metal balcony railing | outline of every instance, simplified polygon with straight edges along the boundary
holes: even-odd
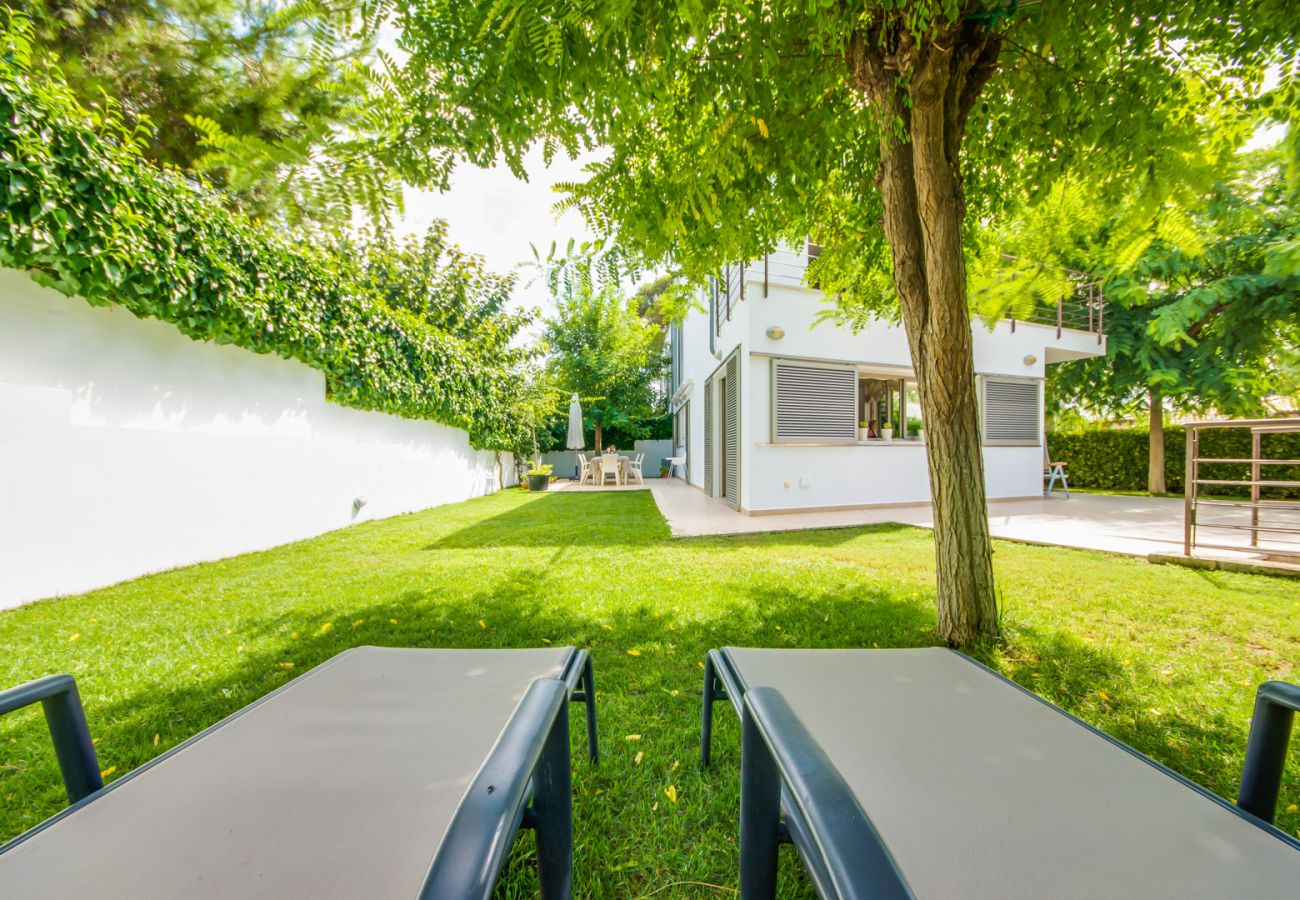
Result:
[[[746,270],[748,266],[751,271],[748,277],[752,277],[752,264],[744,262],[724,266],[718,277],[713,282],[715,319],[714,326],[716,335],[720,336],[723,322],[731,320],[735,306],[745,299]]]
[[[806,286],[803,280],[810,260],[820,255],[822,248],[811,243],[795,251],[780,251],[766,255],[761,260],[724,265],[711,287],[714,298],[714,334],[722,334],[724,321],[730,321],[737,304],[745,300],[745,281],[754,281],[763,284],[763,297],[767,297],[768,284]],[[1008,315],[1013,333],[1018,321],[1055,328],[1058,339],[1065,330],[1095,335],[1099,344],[1106,334],[1106,303],[1105,286],[1099,278],[1075,269],[1062,269],[1074,284],[1074,293],[1056,303],[1043,303],[1022,320]],[[1011,256],[1005,256],[1010,261],[1020,261]]]
[[[1034,324],[1055,327],[1058,340],[1065,329],[1095,334],[1099,344],[1104,339],[1105,319],[1104,283],[1089,273],[1061,267],[1074,288],[1073,294],[1054,303],[1040,303],[1027,318],[1019,320]],[[1025,263],[1025,261],[1004,253],[1003,258],[1010,262]],[[1013,333],[1018,319],[1009,316]],[[1029,261],[1028,265],[1041,266],[1045,265]]]
[[[744,300],[746,280],[761,281],[763,296],[767,297],[769,281],[790,285],[803,285],[809,261],[820,255],[821,247],[809,243],[799,252],[788,251],[765,255],[760,261],[735,263],[723,267],[713,282],[715,321],[715,334],[720,335],[723,323],[730,320],[735,306]],[[1008,316],[1013,333],[1018,321],[1054,327],[1058,339],[1068,330],[1095,335],[1098,343],[1102,342],[1105,332],[1105,299],[1103,282],[1088,273],[1070,269],[1063,269],[1075,289],[1072,295],[1057,302],[1040,304],[1024,319]],[[1024,262],[1008,255],[1006,260]]]

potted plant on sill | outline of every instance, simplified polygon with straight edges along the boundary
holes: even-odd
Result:
[[[867,441],[871,438],[869,423],[866,421],[860,421],[858,432],[859,436],[859,441]]]
[[[534,464],[527,470],[528,490],[531,492],[546,491],[548,488],[553,468],[550,464]]]
[[[894,430],[892,425],[886,425],[880,428],[880,434],[881,440],[887,442],[892,441],[893,433]]]

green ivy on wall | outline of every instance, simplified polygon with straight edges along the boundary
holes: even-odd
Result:
[[[297,360],[324,373],[330,399],[352,407],[430,420],[466,430],[478,449],[516,449],[532,423],[521,421],[522,395],[535,389],[525,374],[529,351],[512,348],[512,340],[531,318],[501,312],[513,280],[484,272],[481,261],[446,246],[445,231],[437,227],[424,242],[399,244],[384,236],[309,242],[264,228],[226,210],[213,190],[141,157],[141,128],[129,126],[113,102],[89,111],[48,70],[32,71],[27,22],[0,9],[0,192],[0,265],[25,270],[38,282],[96,305],[122,306],[137,316],[166,320],[190,337]]]

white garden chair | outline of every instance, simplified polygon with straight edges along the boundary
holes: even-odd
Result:
[[[616,486],[621,486],[623,481],[619,457],[615,454],[603,454],[599,459],[599,482],[602,487],[612,477]]]
[[[635,478],[636,484],[644,484],[642,468],[645,453],[639,453],[634,460],[629,459],[627,463],[627,472],[628,480]]]
[[[589,461],[582,452],[578,452],[577,457],[579,464],[579,476],[578,483],[581,485],[590,481],[594,486],[595,482],[594,459]]]

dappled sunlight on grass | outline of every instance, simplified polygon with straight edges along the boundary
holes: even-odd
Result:
[[[59,670],[77,675],[103,767],[120,775],[351,645],[501,647],[573,644],[591,648],[596,666],[604,757],[598,768],[575,762],[576,859],[580,897],[640,896],[673,884],[655,896],[719,896],[720,890],[683,881],[734,888],[736,875],[738,729],[730,714],[719,715],[714,767],[702,772],[697,761],[701,668],[704,651],[716,646],[879,647],[935,645],[932,543],[927,531],[899,526],[672,540],[648,492],[543,494],[509,491],[475,501],[361,525],[282,548],[168,572],[76,597],[46,601],[0,615],[0,682],[11,684]],[[1300,591],[1288,580],[1161,567],[1095,553],[998,543],[995,556],[1007,639],[972,653],[1009,677],[1219,793],[1234,795],[1255,686],[1266,678],[1295,678],[1300,652]],[[38,712],[0,719],[0,833],[9,837],[56,811],[63,801],[57,770]],[[515,851],[500,897],[533,896],[528,838]],[[780,895],[812,896],[798,866],[786,865]],[[1282,808],[1300,799],[1300,755],[1289,767]],[[1300,814],[1282,812],[1280,825],[1300,830]]]

